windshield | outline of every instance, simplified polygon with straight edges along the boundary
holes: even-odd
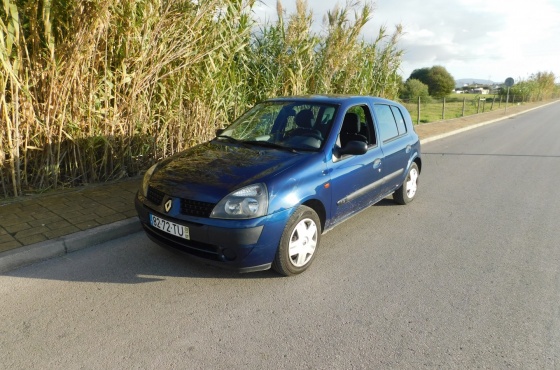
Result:
[[[218,135],[219,139],[239,141],[245,143],[270,147],[300,150],[317,150],[321,148],[330,131],[332,121],[337,109],[336,105],[314,103],[310,102],[265,102],[257,105],[240,117],[230,126]]]

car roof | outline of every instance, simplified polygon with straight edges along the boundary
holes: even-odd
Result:
[[[298,96],[292,96],[280,97],[268,99],[265,101],[279,101],[302,102],[324,103],[335,104],[340,104],[358,102],[363,102],[364,100],[368,100],[373,103],[396,103],[396,102],[386,99],[378,97],[359,95],[302,95]]]

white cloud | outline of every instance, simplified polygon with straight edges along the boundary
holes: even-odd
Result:
[[[414,69],[436,65],[442,65],[456,78],[490,78],[496,81],[503,81],[506,77],[525,78],[530,74],[542,71],[552,71],[560,78],[560,0],[517,0],[499,1],[477,0],[426,0],[422,2],[415,0],[377,0],[372,21],[366,26],[363,35],[366,39],[372,40],[377,36],[380,26],[386,26],[390,33],[395,25],[402,24],[405,32],[398,46],[405,50],[401,73],[405,80]],[[338,3],[343,5],[345,1],[329,0],[309,0],[308,4],[314,15],[316,22],[316,30],[320,29],[324,14]],[[276,20],[276,0],[265,0],[255,6],[255,14],[261,19]],[[282,0],[283,7],[290,13],[295,8],[295,0]]]

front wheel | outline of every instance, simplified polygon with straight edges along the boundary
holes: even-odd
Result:
[[[417,191],[418,183],[419,172],[418,167],[416,163],[412,163],[410,167],[409,171],[402,185],[394,192],[393,197],[394,201],[399,204],[404,205],[410,203],[414,198]]]
[[[272,264],[272,268],[279,273],[285,276],[289,276],[298,274],[306,270],[311,264],[314,258],[320,242],[321,232],[321,225],[320,220],[316,212],[311,208],[304,206],[300,206],[289,219],[283,232],[275,258]]]

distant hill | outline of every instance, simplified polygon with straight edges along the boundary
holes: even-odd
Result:
[[[455,80],[455,87],[462,87],[466,84],[467,85],[473,84],[490,85],[496,84],[497,83],[490,80],[471,78],[465,78],[461,79]]]

